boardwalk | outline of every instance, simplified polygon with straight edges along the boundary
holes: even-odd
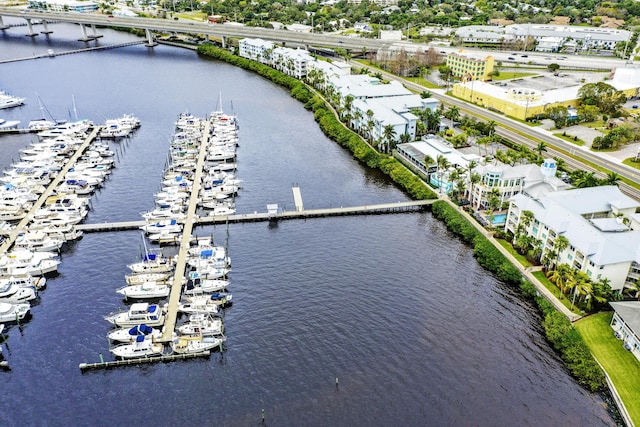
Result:
[[[403,202],[358,206],[294,211],[283,211],[273,215],[267,212],[203,217],[191,217],[192,225],[203,225],[248,222],[271,221],[314,218],[335,216],[391,214],[396,213],[414,212],[434,203],[436,199],[427,200]],[[86,232],[103,232],[133,230],[145,225],[147,221],[128,221],[130,222],[99,223],[77,224],[76,229]]]

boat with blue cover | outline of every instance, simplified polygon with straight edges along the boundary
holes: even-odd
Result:
[[[107,336],[109,340],[113,341],[126,343],[134,341],[140,336],[153,340],[161,337],[162,331],[149,326],[145,324],[141,324],[128,328],[122,328],[111,331]]]

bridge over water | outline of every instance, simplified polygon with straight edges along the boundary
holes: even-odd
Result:
[[[220,24],[213,24],[169,19],[111,16],[92,13],[58,12],[42,11],[14,8],[0,7],[0,29],[6,29],[10,27],[3,23],[2,17],[11,17],[24,19],[27,23],[28,31],[26,36],[36,36],[41,33],[51,33],[46,23],[57,22],[63,22],[79,24],[82,30],[82,36],[80,40],[87,41],[101,36],[96,31],[96,27],[103,27],[140,29],[146,32],[148,44],[153,46],[154,42],[153,33],[171,33],[198,34],[221,39],[224,45],[226,37],[241,38],[258,38],[296,46],[339,47],[361,51],[365,49],[371,51],[390,45],[389,41],[374,39],[288,31],[236,25]],[[43,25],[43,30],[39,32],[34,31],[34,25]],[[88,25],[93,31],[88,33],[86,29]]]

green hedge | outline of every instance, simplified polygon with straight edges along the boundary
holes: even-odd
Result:
[[[377,168],[387,175],[413,198],[420,200],[437,198],[437,194],[418,177],[411,172],[391,156],[379,153],[368,144],[357,134],[346,127],[338,120],[333,112],[321,97],[313,94],[309,88],[302,82],[271,67],[248,59],[237,56],[223,49],[210,45],[201,45],[198,49],[198,53],[215,58],[257,73],[275,83],[288,88],[292,97],[304,103],[305,107],[314,112],[314,118],[325,135],[351,151],[355,158],[372,168]]]
[[[520,284],[522,276],[516,267],[483,235],[454,207],[444,201],[436,201],[432,206],[432,212],[435,217],[444,221],[449,230],[460,236],[467,243],[473,244],[474,248],[474,254],[480,264],[485,268],[494,273],[503,281],[510,284]]]
[[[604,390],[606,384],[604,375],[579,333],[565,316],[556,310],[552,304],[539,294],[533,285],[527,281],[523,281],[521,288],[524,294],[534,299],[544,318],[542,324],[547,338],[559,353],[573,375],[580,384],[592,391]]]

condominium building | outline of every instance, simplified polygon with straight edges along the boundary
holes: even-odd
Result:
[[[634,284],[640,277],[640,202],[625,195],[614,185],[552,192],[535,196],[524,193],[517,194],[511,198],[506,224],[506,231],[515,234],[522,220],[524,211],[533,212],[534,219],[523,231],[538,240],[543,254],[553,250],[555,241],[558,235],[563,235],[568,239],[569,245],[557,255],[559,264],[566,264],[576,270],[582,271],[593,280],[608,279],[613,290],[621,291],[626,284]]]
[[[524,192],[534,197],[538,197],[546,192],[563,190],[571,187],[555,176],[557,169],[554,159],[545,159],[542,165],[538,166],[533,164],[512,166],[503,164],[491,164],[479,165],[472,171],[481,178],[478,182],[469,182],[469,199],[471,206],[477,209],[486,209],[490,207],[489,199],[495,195],[500,206],[507,204],[511,197]]]
[[[273,42],[263,40],[258,38],[256,39],[250,39],[246,38],[240,40],[238,44],[239,48],[239,55],[244,58],[250,59],[256,61],[266,64],[270,64],[271,60],[271,53],[275,46]]]
[[[307,65],[309,63],[315,61],[308,51],[298,48],[299,49],[294,49],[283,47],[277,47],[271,51],[271,65],[278,70],[284,73],[299,79],[302,79],[306,77],[308,72]]]

